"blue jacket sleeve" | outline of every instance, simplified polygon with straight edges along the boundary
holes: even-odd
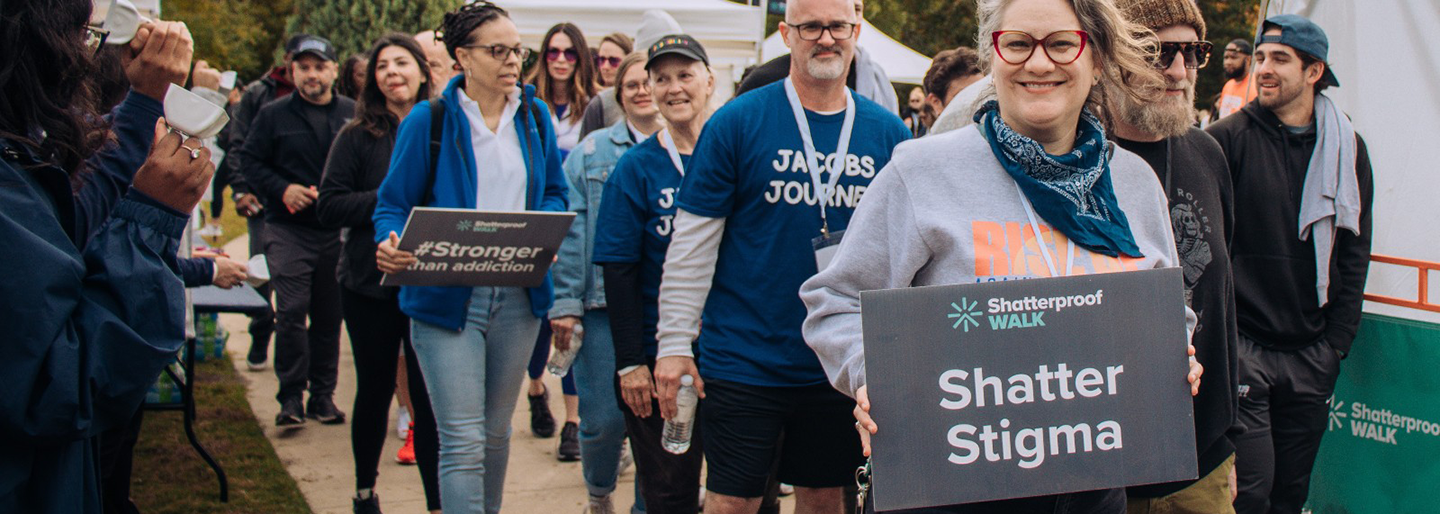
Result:
[[[550,311],[551,319],[566,316],[581,316],[584,312],[585,274],[593,265],[585,257],[588,242],[586,232],[587,216],[594,216],[589,208],[585,188],[585,163],[587,155],[583,143],[571,152],[563,165],[563,174],[568,183],[568,193],[570,209],[577,214],[559,249],[556,262],[551,269],[556,301]]]
[[[108,116],[115,138],[87,161],[90,173],[75,194],[76,232],[77,242],[81,248],[111,213],[112,209],[129,188],[136,172],[146,159],[154,140],[155,123],[164,114],[161,102],[132,90]]]
[[[197,256],[196,258],[178,258],[177,263],[180,277],[185,288],[199,287],[213,284],[214,276],[214,260]]]
[[[400,124],[387,175],[377,192],[376,206],[373,216],[376,243],[384,241],[392,231],[401,235],[411,210],[423,201],[426,180],[431,168],[429,147],[431,118],[430,107],[427,102],[419,102]]]
[[[184,339],[183,286],[172,269],[185,219],[126,197],[111,211],[81,255],[56,236],[57,226],[39,217],[0,210],[0,234],[8,243],[0,247],[0,257],[7,262],[29,262],[30,271],[0,282],[0,296],[8,305],[0,311],[0,325],[13,330],[4,343],[6,358],[0,361],[0,434],[13,444],[49,444],[91,437],[129,418],[163,367],[173,360]]]

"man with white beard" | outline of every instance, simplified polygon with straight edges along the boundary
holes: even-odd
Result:
[[[1166,78],[1166,93],[1160,102],[1144,103],[1116,90],[1108,93],[1113,137],[1119,145],[1143,157],[1156,172],[1168,198],[1176,245],[1182,264],[1187,303],[1199,316],[1193,340],[1197,358],[1207,371],[1198,394],[1193,396],[1198,480],[1129,488],[1128,513],[1232,513],[1235,446],[1226,434],[1237,424],[1237,324],[1228,243],[1232,227],[1233,191],[1228,167],[1221,146],[1209,135],[1195,127],[1194,95],[1197,69],[1206,65],[1212,44],[1203,40],[1206,27],[1194,0],[1121,0],[1118,4],[1128,18],[1156,32],[1161,48],[1155,64]]]
[[[839,512],[843,503],[842,487],[854,481],[854,471],[864,460],[851,412],[855,402],[831,387],[821,364],[800,333],[807,311],[798,296],[800,284],[817,272],[826,246],[832,252],[864,191],[909,132],[898,116],[846,87],[846,71],[854,55],[859,26],[851,0],[791,0],[779,29],[793,55],[787,78],[733,99],[711,117],[696,145],[675,202],[674,232],[665,260],[659,294],[658,352],[655,374],[662,416],[674,418],[681,376],[690,375],[701,397],[698,428],[703,434],[707,476],[706,514],[756,513],[773,468],[779,481],[796,486],[796,512]],[[687,98],[656,95],[660,102],[687,102]]]

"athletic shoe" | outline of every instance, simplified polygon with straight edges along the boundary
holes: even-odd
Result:
[[[357,497],[352,498],[353,504],[353,510],[354,514],[382,514],[379,504],[378,496],[372,493],[370,497],[363,500]]]
[[[557,459],[562,462],[575,462],[581,459],[578,437],[578,424],[566,421],[561,431],[560,441],[557,453]]]
[[[277,427],[303,427],[305,420],[300,398],[296,397],[283,401],[279,414],[277,414],[275,423]]]
[[[615,512],[610,495],[600,496],[599,497],[591,495],[587,506],[582,514],[615,514]]]
[[[408,410],[403,406],[399,406],[398,411],[397,418],[396,435],[398,439],[405,440],[408,438],[408,433],[413,425],[412,418]]]
[[[398,451],[396,457],[397,462],[403,465],[412,465],[416,464],[414,445],[413,425],[407,432],[407,437],[405,443]]]
[[[345,413],[337,408],[334,403],[332,398],[328,396],[320,397],[311,396],[306,406],[306,416],[327,425],[340,424],[345,423]]]
[[[633,458],[630,447],[629,439],[627,438],[622,440],[622,445],[616,473],[617,477],[624,474],[633,464]]]
[[[246,363],[248,371],[255,372],[262,371],[268,368],[267,363],[263,359],[259,362],[250,361],[247,356]]]
[[[779,486],[778,496],[783,497],[789,496],[795,493],[794,486],[789,484],[781,483]]]
[[[539,395],[527,395],[529,402],[531,419],[530,424],[532,432],[537,438],[547,438],[551,437],[555,434],[556,426],[556,422],[549,409],[548,400],[548,387],[546,390]]]

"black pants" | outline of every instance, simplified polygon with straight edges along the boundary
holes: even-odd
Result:
[[[251,319],[248,330],[251,337],[251,343],[247,356],[247,361],[255,363],[262,363],[267,360],[269,343],[275,328],[275,324],[270,284],[268,282],[255,289],[267,303],[267,310],[262,314],[250,315]],[[266,225],[263,216],[257,215],[246,219],[249,236],[249,252],[251,256],[263,254],[265,242],[264,237]]]
[[[1310,476],[1328,420],[1329,402],[1340,370],[1339,354],[1327,343],[1322,341],[1300,350],[1282,351],[1267,349],[1242,336],[1239,345],[1240,380],[1239,415],[1247,430],[1236,440],[1236,471],[1239,491],[1234,504],[1237,514],[1298,514],[1308,495]]]
[[[441,510],[438,480],[438,437],[433,413],[418,362],[409,343],[409,319],[400,310],[397,297],[378,299],[358,293],[342,286],[341,297],[346,325],[351,340],[357,387],[352,413],[351,432],[357,490],[375,487],[378,466],[387,432],[389,410],[396,383],[397,359],[402,347],[406,357],[407,379],[411,398],[415,454],[427,500],[427,510]]]
[[[628,405],[624,403],[617,376],[615,388],[635,459],[636,473],[647,514],[695,514],[698,510],[698,498],[703,450],[701,433],[697,422],[691,437],[692,445],[686,453],[678,455],[666,451],[661,444],[663,434],[664,420],[660,415],[658,400],[652,399],[651,414],[648,418],[638,418]],[[653,373],[653,363],[650,367]]]
[[[884,511],[884,514],[1123,514],[1126,510],[1126,498],[1124,489],[1108,489],[1051,496],[1027,498],[942,507],[894,511]],[[867,499],[866,512],[874,512],[872,503]]]
[[[106,430],[99,436],[99,454],[101,478],[102,509],[105,514],[138,514],[139,510],[130,498],[134,450],[142,424],[144,410],[141,404],[129,421]]]
[[[338,231],[317,229],[282,223],[271,223],[266,226],[266,254],[276,298],[276,344],[274,364],[279,383],[277,399],[283,403],[288,399],[299,398],[307,386],[313,399],[333,395],[337,377],[341,315],[340,296],[336,273],[340,248]]]

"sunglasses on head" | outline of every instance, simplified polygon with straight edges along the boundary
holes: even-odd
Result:
[[[611,57],[595,56],[596,65],[599,66],[618,67],[623,58],[621,57]]]
[[[562,58],[568,62],[574,62],[578,60],[578,53],[574,48],[562,50],[554,48],[551,48],[545,53],[547,61],[556,61]]]
[[[1177,53],[1183,55],[1185,69],[1197,69],[1205,67],[1208,63],[1213,46],[1209,41],[1194,41],[1192,42],[1161,42],[1158,58],[1155,62],[1156,68],[1166,69],[1173,63]]]

